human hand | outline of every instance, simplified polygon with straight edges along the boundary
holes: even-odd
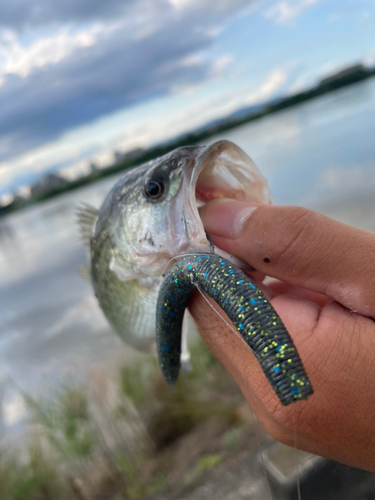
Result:
[[[294,341],[315,392],[307,401],[301,401],[287,407],[282,406],[252,353],[212,310],[198,293],[190,304],[190,311],[205,342],[234,378],[259,419],[271,436],[284,443],[319,455],[369,470],[375,470],[375,323],[371,318],[375,318],[375,234],[348,226],[306,209],[297,207],[263,206],[253,209],[249,205],[230,200],[214,200],[202,208],[201,215],[205,228],[216,246],[240,258],[260,272],[277,279],[259,286],[271,301]]]

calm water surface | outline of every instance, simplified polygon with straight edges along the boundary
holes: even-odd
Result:
[[[17,391],[45,392],[58,381],[70,376],[84,377],[98,369],[111,370],[121,361],[134,357],[135,353],[124,345],[109,328],[93,296],[91,287],[76,274],[76,268],[85,262],[85,254],[79,238],[75,220],[75,207],[79,201],[85,201],[98,207],[117,178],[113,177],[1,219],[0,225],[0,380],[6,388],[3,404],[3,419],[8,428],[20,422],[24,411]],[[360,84],[243,126],[211,139],[227,138],[238,144],[249,154],[269,181],[276,203],[308,206],[352,225],[375,231],[375,79]]]

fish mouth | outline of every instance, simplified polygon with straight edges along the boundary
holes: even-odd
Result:
[[[188,239],[197,250],[207,251],[211,246],[198,211],[207,203],[215,199],[224,198],[247,203],[256,206],[273,203],[273,198],[267,180],[262,175],[254,163],[244,151],[232,142],[225,140],[221,140],[203,149],[197,158],[191,170],[186,203],[188,209],[187,218],[190,222],[188,229]]]

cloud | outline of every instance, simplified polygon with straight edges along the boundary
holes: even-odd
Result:
[[[264,82],[253,92],[249,93],[245,100],[246,104],[253,104],[266,101],[272,97],[283,84],[287,81],[287,77],[290,69],[288,64],[285,68],[277,68],[272,71],[268,76]]]
[[[293,95],[293,94],[303,92],[314,84],[316,80],[316,76],[314,72],[310,71],[309,71],[301,73],[297,76],[294,82],[293,82],[288,90],[288,94]]]
[[[106,10],[113,8],[113,19],[88,25],[62,25],[42,38],[30,36],[26,44],[24,36],[16,31],[22,24],[16,13],[21,5],[30,14],[28,24],[45,23],[60,20],[90,20],[100,16],[102,3],[57,1],[52,4],[46,0],[36,0],[31,11],[30,2],[0,2],[0,20],[8,28],[0,34],[0,162],[54,139],[70,129],[84,124],[123,108],[183,89],[189,89],[210,79],[219,77],[231,61],[230,54],[212,61],[203,54],[214,42],[217,29],[227,22],[230,14],[256,0],[220,0],[217,8],[208,16],[215,2],[211,0],[183,2],[177,6],[166,0],[126,1],[127,16],[123,16],[122,2],[106,1]]]
[[[7,32],[2,37],[3,46],[0,55],[0,82],[4,83],[6,75],[11,74],[20,76],[24,79],[34,69],[48,65],[55,64],[68,57],[78,48],[91,46],[95,44],[100,27],[96,26],[92,29],[74,34],[69,34],[65,29],[52,36],[37,40],[28,47],[24,47],[20,44],[18,39],[14,32]]]
[[[173,137],[197,128],[212,120],[225,117],[240,108],[267,101],[278,94],[287,82],[293,64],[287,64],[283,67],[278,67],[271,71],[261,83],[251,91],[246,88],[236,93],[230,92],[219,92],[207,98],[194,99],[192,104],[188,103],[180,108],[165,114],[161,120],[159,116],[154,116],[146,121],[140,122],[135,125],[129,124],[118,138],[116,142],[112,142],[111,148],[129,149],[130,147],[145,146],[158,142],[168,137]]]
[[[219,78],[223,76],[224,73],[227,68],[234,60],[233,56],[230,54],[225,54],[214,61],[212,65],[212,75]]]
[[[197,61],[188,65],[179,65],[179,60],[196,51],[201,50],[212,41],[202,33],[176,40],[174,30],[166,31],[164,26],[164,32],[157,35],[129,43],[122,32],[91,46],[76,44],[74,52],[67,57],[67,52],[73,51],[74,41],[61,52],[61,59],[48,64],[49,57],[53,57],[53,53],[45,52],[42,57],[33,59],[33,51],[24,54],[24,57],[13,62],[14,74],[6,75],[0,91],[0,137],[2,143],[7,143],[9,156],[50,139],[71,127],[79,125],[120,108],[168,92],[172,85],[193,83],[204,80],[210,74],[210,67],[203,61]]]
[[[212,14],[213,9],[220,11],[233,11],[247,3],[251,5],[259,3],[260,0],[255,0],[248,2],[243,2],[243,0],[168,0],[171,5],[175,8],[179,10],[184,9],[192,9],[196,10],[197,7],[202,8],[202,7],[206,10],[210,10]]]
[[[293,64],[287,64],[283,67],[278,67],[271,71],[264,80],[253,90],[244,89],[236,93],[220,92],[215,94],[208,98],[194,99],[193,105],[187,104],[179,109],[164,115],[162,120],[157,115],[147,120],[134,125],[129,124],[116,141],[111,143],[111,148],[128,149],[139,146],[146,146],[165,139],[165,137],[173,137],[195,129],[210,121],[225,117],[242,107],[264,102],[276,96],[286,84]]]
[[[276,24],[282,25],[288,23],[302,14],[306,10],[322,0],[299,0],[291,2],[282,0],[278,2],[265,11],[264,16],[268,19],[272,20]]]
[[[371,50],[363,60],[359,59],[348,58],[344,58],[339,60],[334,60],[328,61],[320,67],[321,68],[316,69],[316,77],[318,81],[324,78],[329,77],[349,67],[359,64],[363,63],[365,66],[371,59]]]
[[[17,31],[22,29],[51,24],[56,24],[69,23],[73,22],[78,23],[96,21],[104,21],[117,18],[121,16],[135,4],[137,0],[107,0],[104,2],[101,0],[36,0],[32,1],[26,0],[19,0],[15,1],[4,1],[0,2],[0,26],[13,29]],[[159,0],[154,1],[160,4]]]
[[[187,95],[183,101],[178,94],[165,97],[151,103],[136,107],[137,111],[125,110],[68,133],[57,140],[19,155],[0,165],[0,185],[5,186],[10,183],[16,172],[20,181],[25,182],[31,171],[41,172],[55,164],[66,165],[65,170],[73,176],[79,171],[86,168],[89,160],[101,165],[107,165],[113,162],[113,150],[125,151],[137,147],[147,147],[151,145],[197,128],[212,120],[224,117],[242,107],[267,100],[277,95],[285,89],[294,65],[290,63],[276,68],[250,92],[247,85],[236,93],[225,91],[216,91],[211,95],[202,89],[197,95]],[[231,57],[227,56],[224,62],[220,57],[217,66],[224,66],[226,61],[230,64]],[[191,58],[190,63],[198,64],[201,59]],[[164,103],[169,103],[164,110]]]
[[[168,7],[180,12],[189,10],[197,13],[202,12],[208,13],[215,18],[215,12],[232,12],[242,6],[260,2],[260,0],[141,0],[108,0],[104,2],[100,0],[33,0],[18,0],[16,1],[0,1],[0,27],[9,28],[16,31],[20,31],[48,25],[57,26],[62,24],[73,23],[78,24],[96,22],[105,22],[125,17],[132,18],[135,9],[138,16],[142,17],[148,12],[168,13]]]
[[[7,76],[0,90],[0,137],[11,143],[10,155],[36,144],[55,137],[68,128],[79,125],[120,108],[168,92],[172,85],[193,83],[204,80],[210,74],[210,67],[206,63],[198,61],[187,66],[178,65],[179,60],[192,52],[200,50],[212,41],[203,34],[197,34],[193,37],[181,39],[171,43],[172,33],[165,33],[161,36],[128,44],[121,33],[92,47],[77,47],[72,57],[65,58],[55,64],[36,68],[25,79],[15,74]],[[18,66],[24,71],[26,67]]]
[[[326,61],[322,66],[306,68],[306,65],[301,64],[302,71],[297,74],[295,79],[288,89],[287,93],[290,94],[301,92],[318,84],[320,80],[333,75],[347,68],[361,63],[365,66],[371,67],[371,66],[375,65],[375,48],[371,48],[362,59],[344,58]]]

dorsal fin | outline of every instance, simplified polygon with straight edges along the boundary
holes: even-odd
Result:
[[[93,231],[94,225],[97,219],[98,215],[98,210],[94,207],[86,203],[81,203],[77,208],[76,212],[82,240],[87,250],[90,250],[90,241]]]

